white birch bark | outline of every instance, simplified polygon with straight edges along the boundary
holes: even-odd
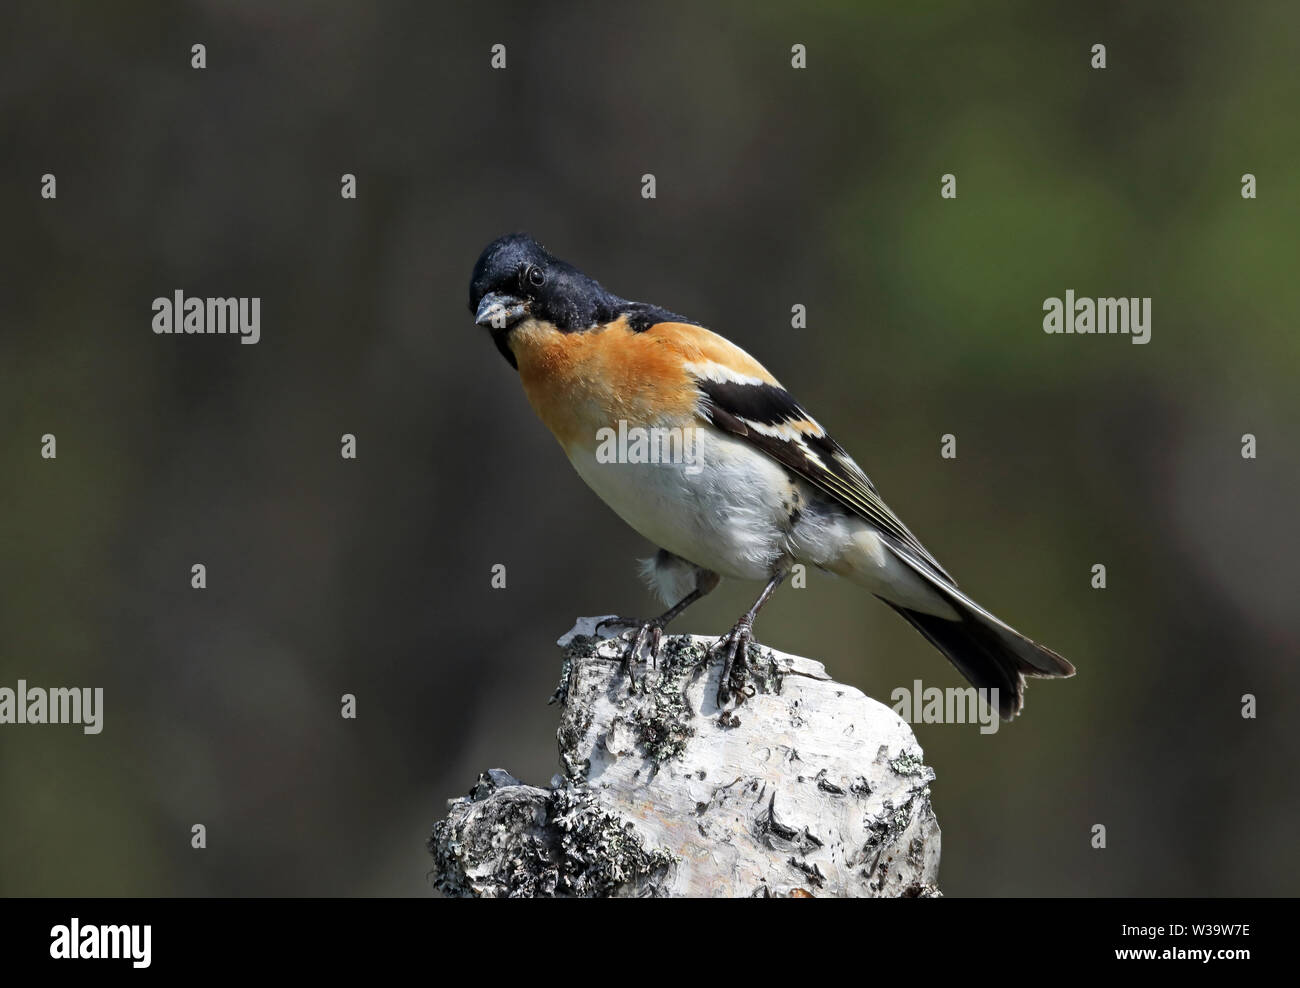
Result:
[[[584,618],[558,642],[564,654],[564,677],[556,696],[563,706],[558,734],[562,771],[547,788],[525,785],[499,769],[483,774],[470,796],[454,801],[430,840],[436,887],[452,895],[873,896],[935,895],[941,834],[930,804],[929,784],[934,777],[909,726],[889,708],[830,678],[819,662],[757,646],[750,648],[752,695],[739,706],[720,712],[715,702],[720,655],[704,660],[709,637],[665,636],[657,664],[634,663],[634,688],[619,667],[632,635],[615,629],[596,633],[597,618]]]

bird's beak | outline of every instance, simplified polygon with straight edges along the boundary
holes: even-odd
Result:
[[[483,296],[478,306],[475,319],[477,325],[500,329],[505,329],[524,318],[527,314],[525,302],[519,298],[502,293],[492,292]]]

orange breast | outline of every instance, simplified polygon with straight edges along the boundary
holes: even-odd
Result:
[[[510,336],[526,395],[542,420],[564,447],[595,448],[598,429],[617,428],[620,418],[633,426],[682,426],[696,422],[697,389],[684,363],[727,359],[734,364],[737,354],[744,358],[742,373],[770,378],[757,362],[718,336],[695,326],[664,322],[639,333],[631,331],[622,319],[596,330],[564,334],[547,324],[532,319],[518,326]]]

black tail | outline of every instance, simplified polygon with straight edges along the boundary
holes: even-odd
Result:
[[[969,682],[979,689],[996,689],[1000,716],[1008,721],[1019,713],[1023,704],[1024,676],[1049,677],[1068,677],[1075,673],[1074,667],[1058,654],[1030,640],[975,606],[969,606],[965,596],[955,593],[948,600],[961,617],[954,621],[908,609],[886,601],[950,660]]]

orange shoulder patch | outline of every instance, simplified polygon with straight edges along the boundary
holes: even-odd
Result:
[[[687,363],[698,365],[713,365],[738,378],[753,378],[769,384],[780,386],[775,377],[752,356],[722,336],[700,326],[681,323],[659,323],[648,328],[642,335],[662,340],[682,356]]]

